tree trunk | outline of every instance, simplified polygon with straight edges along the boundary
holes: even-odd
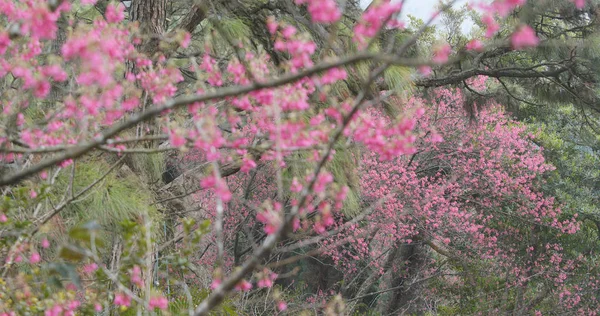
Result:
[[[57,22],[58,29],[56,34],[56,38],[52,42],[51,49],[50,53],[60,56],[62,47],[65,43],[67,39],[67,33],[66,29],[68,25],[68,21],[66,19],[64,15],[61,15]],[[61,102],[63,99],[65,94],[64,89],[67,89],[68,85],[68,81],[63,82],[53,82],[52,84],[53,86],[50,92],[50,107],[54,110],[57,102]]]
[[[357,298],[361,298],[365,297],[370,289],[381,277],[378,269],[373,269],[370,274],[368,278],[362,283],[354,297]],[[397,256],[399,252],[400,243],[398,242],[391,250],[386,257],[385,262],[383,268],[384,273],[390,269],[393,265],[394,261]],[[349,306],[350,314],[353,314],[357,312],[357,304],[361,301],[354,301]]]
[[[166,33],[167,0],[133,0],[131,6],[131,21],[140,23],[140,30],[145,37],[140,45],[139,50],[149,56],[152,56],[158,52],[161,37]]]
[[[424,256],[422,246],[414,243],[410,244],[404,244],[400,247],[398,256],[396,261],[399,265],[397,271],[392,269],[392,275],[391,282],[385,287],[394,290],[390,292],[388,299],[380,299],[378,309],[384,315],[388,315],[407,314],[411,315],[419,313],[418,309],[412,308],[411,305],[417,307],[422,304],[415,303],[418,299],[418,289],[410,285],[411,281],[419,274],[424,263]]]

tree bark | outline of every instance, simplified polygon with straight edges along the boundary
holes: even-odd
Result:
[[[190,10],[182,19],[178,27],[179,28],[184,30],[192,34],[196,28],[207,16],[207,11],[205,1],[196,1],[192,6]]]
[[[379,270],[373,269],[370,274],[368,278],[362,283],[354,297],[362,297],[366,295],[371,287],[383,276],[379,274]],[[383,267],[383,271],[389,271],[392,266],[401,246],[400,242],[397,242],[387,256]],[[356,307],[358,301],[354,301],[349,307],[350,314],[353,314],[357,312]]]
[[[145,37],[140,45],[139,50],[149,56],[153,55],[159,51],[160,40],[166,30],[167,4],[167,0],[133,0],[131,6],[131,21],[135,22],[139,22],[140,30]]]
[[[380,312],[384,315],[393,315],[406,313],[410,315],[416,314],[420,311],[410,307],[418,300],[418,289],[413,287],[410,283],[413,278],[418,275],[425,263],[422,245],[414,244],[404,244],[400,247],[398,259],[396,261],[400,263],[401,270],[406,270],[406,273],[392,273],[392,279],[388,287],[394,289],[387,300],[381,299],[378,305]],[[413,305],[419,307],[419,303]]]

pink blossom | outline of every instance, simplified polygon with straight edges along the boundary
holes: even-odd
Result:
[[[388,27],[389,27],[393,29],[404,29],[406,26],[404,21],[396,20],[394,19],[388,22]]]
[[[337,7],[335,0],[295,0],[296,4],[300,5],[301,4],[307,3],[308,11],[311,16],[313,22],[318,23],[324,23],[326,24],[335,22],[341,18],[341,13]]]
[[[63,162],[58,163],[58,166],[62,168],[66,168],[67,167],[73,163],[73,160],[71,159],[67,159],[65,160],[61,161]]]
[[[437,47],[436,47],[434,51],[433,62],[440,64],[446,63],[452,50],[450,45],[446,43],[445,43],[441,45]]]
[[[7,222],[8,220],[7,216],[3,213],[0,213],[0,222],[3,223]]]
[[[67,284],[66,284],[65,288],[70,291],[77,291],[77,286],[73,283],[69,283]]]
[[[46,238],[42,240],[41,244],[42,248],[45,248],[46,249],[50,247],[50,241],[49,243],[48,238],[47,240]]]
[[[186,143],[186,138],[176,131],[172,130],[169,131],[169,136],[170,142],[173,147],[183,147]]]
[[[261,212],[257,213],[256,218],[257,220],[265,225],[264,230],[266,234],[270,235],[275,233],[281,224],[282,220],[281,215],[278,208],[274,207],[275,208],[267,208]]]
[[[345,70],[342,68],[333,68],[329,70],[321,77],[320,83],[324,85],[334,83],[338,81],[343,80],[347,78],[347,74]]]
[[[185,33],[181,42],[180,41],[180,46],[183,48],[187,48],[191,42],[191,34],[189,32],[185,32]]]
[[[484,35],[488,38],[491,38],[500,29],[499,25],[491,14],[484,14],[482,18],[482,22],[486,27],[486,35]]]
[[[18,113],[17,116],[17,126],[21,127],[24,123],[25,125],[25,117],[23,113]]]
[[[216,64],[216,61],[208,54],[204,54],[203,61],[199,68],[205,71],[209,74],[207,81],[213,86],[219,86],[223,85],[221,73],[219,69]]]
[[[429,66],[423,65],[418,67],[418,70],[421,75],[425,77],[429,76],[432,72],[432,68]]]
[[[252,284],[246,280],[241,280],[235,287],[236,290],[241,291],[247,292],[248,291],[252,289]]]
[[[211,175],[202,179],[200,184],[202,188],[207,189],[214,189],[215,193],[221,198],[224,203],[229,202],[232,196],[231,192],[230,192],[226,182],[221,178],[217,178],[213,175]]]
[[[296,232],[300,227],[300,219],[296,217],[293,220],[292,224],[293,226],[293,231]]]
[[[287,309],[287,305],[286,302],[282,301],[279,301],[277,304],[277,309],[281,312],[286,310]]]
[[[242,165],[240,169],[240,171],[247,173],[251,170],[255,168],[256,168],[257,165],[255,161],[250,158],[246,155],[242,158]]]
[[[124,11],[124,7],[123,5],[115,4],[109,4],[106,9],[105,15],[108,23],[118,23],[124,20],[125,16]]]
[[[117,293],[115,296],[113,303],[118,306],[120,306],[129,307],[131,304],[131,299],[127,294],[121,293]]]
[[[91,274],[98,269],[98,265],[95,263],[92,263],[85,265],[83,268],[84,273],[89,274]]]
[[[259,281],[258,279],[257,285],[258,287],[265,288],[271,287],[273,286],[273,282],[269,279],[260,279]]]
[[[54,305],[54,306],[46,310],[44,314],[46,316],[62,316],[63,314],[63,310],[62,306],[58,305]]]
[[[143,287],[143,282],[141,272],[141,268],[137,265],[135,265],[130,271],[130,282],[134,284],[141,288]]]
[[[524,5],[526,2],[526,0],[495,0],[492,4],[492,9],[498,14],[502,17],[505,17],[518,6]]]
[[[303,67],[308,67],[313,65],[312,56],[316,50],[316,45],[313,41],[297,38],[288,38],[287,41],[279,39],[275,41],[274,48],[279,51],[287,51],[292,57],[289,62],[291,65],[292,71],[296,71]],[[285,30],[290,37],[291,30],[295,30],[295,28],[287,27]],[[265,90],[260,92],[264,94]]]
[[[482,51],[484,48],[484,46],[482,42],[476,39],[473,39],[467,43],[466,48],[467,50],[476,51]]]
[[[300,184],[298,180],[295,176],[292,180],[291,186],[290,187],[290,191],[293,192],[298,193],[302,191],[303,187],[301,183]]]
[[[71,311],[74,311],[76,309],[80,306],[81,306],[81,302],[77,300],[75,300],[71,301],[68,305],[68,309]]]
[[[138,107],[139,105],[139,100],[137,97],[133,97],[124,100],[121,102],[121,106],[124,111],[131,111]]]
[[[56,32],[58,28],[56,24],[60,11],[58,10],[54,12],[50,11],[49,7],[45,5],[37,5],[24,12],[23,18],[26,22],[21,27],[21,31],[24,33],[30,33],[32,37],[40,39],[52,39],[56,36]]]
[[[31,191],[30,189],[30,198],[35,199],[38,195],[36,191],[32,189]]]
[[[148,304],[150,309],[153,309],[158,308],[162,310],[166,310],[168,307],[168,301],[165,297],[161,296],[154,296],[150,298]]]
[[[42,71],[41,71],[43,75],[51,78],[58,82],[62,82],[67,80],[67,73],[58,65],[50,65],[42,68]]]
[[[371,6],[363,15],[361,19],[354,29],[354,39],[362,49],[366,43],[366,39],[375,36],[380,29],[384,26],[383,23],[396,13],[400,12],[402,6],[402,2],[398,2],[392,3],[388,1],[381,1]]]
[[[273,286],[274,282],[277,278],[278,275],[267,269],[264,269],[262,273],[262,277],[258,280],[257,285],[258,287],[263,288],[269,288]]]
[[[214,290],[215,289],[221,285],[222,281],[222,280],[215,278],[211,283],[210,288]]]
[[[512,46],[515,50],[519,50],[523,49],[537,46],[539,43],[539,39],[536,35],[534,30],[530,26],[526,25],[522,25],[512,34],[511,38],[511,42]]]
[[[382,159],[387,160],[401,155],[414,153],[414,148],[412,145],[416,138],[411,132],[417,123],[414,117],[405,117],[390,124],[387,119],[374,112],[368,112],[360,115],[357,120],[361,123],[354,129],[352,136],[355,140],[363,144],[370,150],[381,155]]]
[[[35,83],[33,87],[34,88],[33,93],[35,97],[40,98],[44,98],[49,94],[51,87],[50,83],[49,82],[44,80],[40,80]]]
[[[36,264],[40,262],[41,261],[41,257],[38,252],[33,252],[30,257],[29,262],[32,264]]]
[[[443,137],[437,133],[435,133],[431,136],[430,141],[433,143],[439,143],[444,141]]]
[[[7,32],[0,32],[0,55],[2,55],[5,53],[11,42],[9,36]]]
[[[267,28],[270,34],[275,35],[279,26],[274,17],[270,16],[267,21]]]
[[[577,9],[583,9],[585,5],[586,0],[571,0],[575,5]]]
[[[314,231],[318,234],[324,234],[322,233],[326,232],[326,228],[324,224],[322,222],[318,221],[319,222],[315,222],[313,226]]]
[[[316,193],[320,193],[324,191],[326,187],[329,183],[333,182],[333,177],[330,173],[326,172],[323,172],[318,175],[312,190]]]
[[[293,38],[291,37],[296,34],[297,31],[296,28],[290,25],[288,25],[283,29],[281,34],[287,39]]]

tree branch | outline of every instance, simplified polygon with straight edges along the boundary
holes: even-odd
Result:
[[[297,73],[292,73],[264,82],[254,82],[248,85],[227,87],[203,94],[190,95],[168,100],[161,105],[155,106],[143,112],[137,113],[121,123],[107,129],[97,137],[54,157],[46,159],[35,165],[0,178],[0,187],[17,183],[26,178],[63,161],[80,157],[90,151],[104,144],[111,138],[139,123],[159,115],[165,111],[177,108],[197,102],[203,102],[246,94],[257,90],[276,87],[295,82],[302,79],[327,70],[368,60],[374,60],[406,66],[414,66],[428,64],[418,60],[401,58],[389,55],[366,52],[362,52],[341,58],[335,60],[321,63],[313,67]]]
[[[570,69],[575,64],[571,62],[567,62],[565,65],[554,70],[544,71],[536,71],[530,69],[536,67],[530,67],[522,69],[518,69],[513,67],[489,70],[487,69],[471,69],[467,70],[441,78],[436,78],[416,80],[414,85],[422,87],[438,87],[448,85],[456,84],[475,76],[482,75],[495,78],[501,78],[505,77],[516,78],[535,78],[554,77]]]

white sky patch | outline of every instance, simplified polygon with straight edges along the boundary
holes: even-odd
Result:
[[[407,0],[404,5],[401,16],[401,20],[407,21],[406,16],[411,15],[423,20],[423,21],[427,22],[434,12],[435,12],[436,8],[440,2],[439,0]],[[462,25],[462,30],[463,34],[468,34],[475,24],[468,17]],[[457,0],[455,4],[454,3],[454,8],[458,8],[469,2],[466,0]],[[366,8],[373,0],[360,0],[361,8]],[[439,25],[441,20],[438,18],[434,24]],[[393,2],[399,2],[399,0],[393,0]]]

